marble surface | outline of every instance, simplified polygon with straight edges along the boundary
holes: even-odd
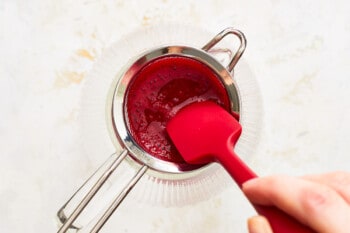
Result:
[[[350,23],[350,4],[346,1],[301,1],[266,0],[258,1],[184,1],[159,0],[145,1],[78,0],[46,1],[2,0],[0,4],[0,52],[0,149],[0,226],[1,232],[55,232],[57,228],[56,212],[74,190],[98,165],[84,161],[84,146],[78,126],[81,102],[81,95],[89,71],[105,50],[124,35],[135,29],[167,21],[190,24],[216,32],[228,26],[233,26],[243,31],[248,39],[248,47],[244,57],[256,76],[261,92],[264,112],[262,137],[257,153],[249,163],[260,175],[281,174],[299,175],[337,170],[350,170],[350,131],[350,100]],[[127,200],[101,232],[240,232],[246,232],[246,218],[255,213],[232,182],[232,187],[205,201],[182,207],[172,207],[152,206]]]

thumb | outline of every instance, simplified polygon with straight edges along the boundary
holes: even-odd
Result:
[[[261,216],[255,216],[248,219],[248,229],[249,233],[273,233],[273,232],[268,221],[265,217]]]

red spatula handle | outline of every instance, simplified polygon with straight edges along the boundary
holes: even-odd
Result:
[[[287,214],[281,210],[273,206],[268,206],[254,205],[254,207],[259,214],[262,215],[267,218],[272,228],[274,233],[316,233],[316,232],[296,220],[291,216]]]
[[[274,233],[317,233],[308,227],[299,222],[294,218],[281,210],[273,206],[253,205],[254,207],[259,214],[265,216],[268,220],[272,228]],[[228,148],[226,152],[222,151],[220,152],[220,156],[217,158],[224,167],[236,182],[241,189],[243,183],[257,176],[244,162],[240,160],[238,156],[234,153],[232,149]]]

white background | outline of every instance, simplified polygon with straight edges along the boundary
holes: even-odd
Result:
[[[98,166],[82,160],[82,144],[77,125],[79,117],[80,95],[86,80],[86,75],[99,57],[111,44],[132,30],[167,21],[189,24],[216,32],[228,26],[233,26],[243,31],[248,38],[248,47],[244,57],[254,73],[259,84],[263,101],[264,116],[264,128],[258,152],[251,161],[251,166],[261,175],[281,173],[295,175],[341,170],[350,170],[350,69],[350,4],[346,1],[265,0],[257,1],[194,1],[182,0],[178,1],[164,0],[145,1],[79,0],[44,1],[38,0],[1,0],[0,5],[0,188],[0,231],[5,233],[36,232],[55,232],[57,228],[55,216],[57,210],[73,191]],[[254,213],[232,182],[232,187],[206,201],[179,208],[175,207],[168,208],[125,201],[112,219],[115,232],[246,232],[246,218]],[[107,225],[103,232],[111,232]]]

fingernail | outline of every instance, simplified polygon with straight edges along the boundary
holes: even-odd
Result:
[[[248,225],[249,233],[272,233],[271,227],[270,226],[268,222],[265,217],[260,216],[256,216],[248,219]]]

